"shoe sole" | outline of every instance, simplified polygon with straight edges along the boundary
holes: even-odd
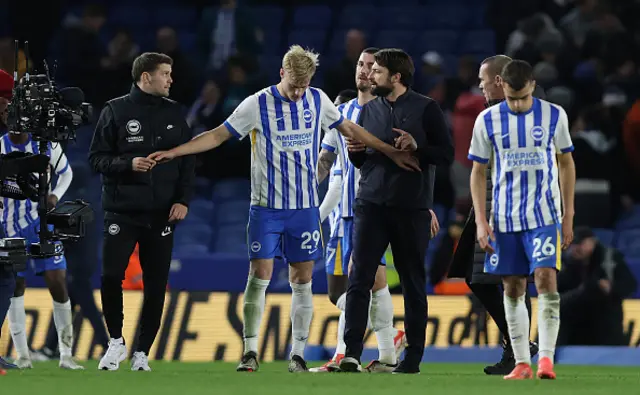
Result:
[[[126,358],[126,350],[118,359],[117,365],[113,368],[102,364],[101,360],[98,367],[99,370],[108,371],[116,371],[119,369],[120,363],[122,363]]]
[[[539,372],[537,375],[538,378],[544,380],[555,380],[556,378],[556,377],[555,373],[551,372]]]
[[[361,372],[357,369],[359,365],[357,363],[349,362],[345,362],[340,364],[340,371],[345,372],[352,373],[356,373]]]

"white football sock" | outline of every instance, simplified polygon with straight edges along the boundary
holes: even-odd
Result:
[[[540,358],[549,357],[553,363],[560,322],[560,296],[558,292],[552,293],[538,294],[538,314],[539,336],[539,352]]]
[[[9,327],[18,358],[23,358],[30,359],[30,355],[27,338],[26,329],[26,314],[24,304],[24,296],[12,297],[10,307],[8,313],[9,323]]]
[[[263,280],[249,275],[245,290],[243,306],[243,327],[244,353],[251,352],[258,353],[258,334],[260,327],[261,321],[265,306],[265,298],[266,290],[270,282],[269,280]]]
[[[307,342],[311,323],[313,315],[313,306],[312,283],[311,282],[304,284],[298,284],[290,283],[292,290],[291,321],[292,323],[292,346],[290,356],[297,355],[304,358],[304,352]]]
[[[391,295],[388,286],[377,291],[372,294],[372,301],[370,309],[370,321],[377,338],[379,353],[379,361],[388,364],[396,364],[396,356],[394,342],[394,338],[396,331],[393,327],[393,308]]]
[[[516,364],[522,363],[531,364],[531,358],[529,346],[529,319],[525,301],[525,295],[517,298],[510,298],[505,293],[504,298],[505,313]]]
[[[53,301],[53,316],[56,329],[58,335],[59,349],[61,357],[68,357],[72,356],[73,338],[72,314],[70,300],[68,300],[64,303],[60,303]]]
[[[337,345],[335,353],[333,359],[335,360],[338,354],[344,355],[346,350],[346,345],[344,341],[344,335],[346,320],[345,312],[341,311],[339,318],[338,325],[337,341]]]

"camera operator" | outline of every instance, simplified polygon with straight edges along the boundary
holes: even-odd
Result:
[[[3,264],[0,268],[0,330],[2,327],[7,313],[10,306],[15,287],[15,276],[11,267]],[[14,84],[13,78],[3,70],[0,69],[0,130],[3,134],[6,130],[7,116],[7,107],[12,97],[13,84]],[[10,369],[17,368],[17,366],[8,362],[0,356],[0,374],[4,374],[4,369]]]
[[[72,359],[73,336],[72,313],[66,282],[66,261],[63,254],[55,257],[32,259],[31,266],[37,275],[43,275],[53,300],[53,316],[58,336],[60,355],[59,367],[66,369],[78,370],[83,368]],[[40,219],[38,215],[38,203],[30,200],[16,200],[9,198],[3,198],[3,215],[2,226],[6,237],[24,237],[29,244],[39,242]],[[16,363],[20,369],[33,368],[27,338],[24,296],[26,286],[24,277],[25,271],[17,275],[15,289],[9,310],[9,327],[18,357]],[[66,157],[59,144],[49,142],[46,154],[49,158],[49,172],[54,171],[58,178],[56,187],[47,195],[48,209],[54,208],[71,183],[73,174]],[[34,141],[30,133],[17,133],[10,130],[1,137],[2,148],[1,153],[5,155],[14,152],[38,153],[38,142]]]
[[[131,254],[138,242],[144,285],[144,299],[140,321],[140,334],[133,346],[135,350],[131,362],[131,370],[149,370],[148,354],[160,327],[173,245],[173,235],[175,224],[185,218],[188,210],[187,206],[191,196],[195,157],[185,157],[158,168],[147,156],[158,150],[169,150],[190,140],[191,133],[185,121],[179,104],[167,98],[171,84],[172,59],[167,55],[156,53],[144,53],[135,59],[132,69],[133,83],[129,94],[107,102],[101,113],[91,145],[89,157],[92,168],[103,176],[102,202],[105,213],[101,295],[103,311],[111,339],[106,353],[99,363],[99,370],[118,370],[120,362],[126,360],[127,350],[122,334],[123,318],[123,303],[122,284]]]

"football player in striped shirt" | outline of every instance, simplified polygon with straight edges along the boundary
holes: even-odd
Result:
[[[503,276],[505,313],[516,363],[514,370],[504,379],[527,379],[533,377],[529,344],[529,321],[524,299],[528,276],[533,273],[538,293],[539,358],[537,376],[544,379],[556,379],[553,367],[555,348],[560,322],[560,297],[557,291],[557,273],[561,265],[561,250],[570,246],[573,236],[575,167],[572,157],[573,145],[570,137],[567,113],[560,106],[532,97],[535,86],[532,67],[524,61],[513,60],[504,67],[502,76],[505,101],[483,111],[476,120],[468,158],[474,161],[471,178],[471,190],[476,218],[478,243],[488,252],[485,264],[485,272]],[[489,160],[491,164],[493,187],[491,226],[485,215],[486,171]]]
[[[320,182],[325,178],[328,168],[337,163],[342,167],[342,183],[340,205],[343,236],[335,251],[327,248],[328,257],[339,255],[342,265],[327,265],[328,292],[331,302],[341,310],[339,321],[337,345],[333,358],[321,367],[312,369],[313,372],[327,372],[336,371],[346,348],[343,338],[346,292],[348,284],[348,270],[351,260],[353,225],[353,209],[360,173],[349,160],[345,139],[335,130],[331,130],[324,137],[318,165],[318,176]],[[365,369],[371,372],[391,372],[397,365],[397,361],[405,347],[406,339],[404,331],[393,328],[393,307],[391,295],[387,284],[385,260],[382,256],[372,291],[369,325],[376,335],[379,351],[379,359],[372,361]],[[356,66],[355,81],[358,92],[358,97],[339,106],[338,110],[349,120],[357,122],[362,107],[375,97],[371,92],[370,72],[375,61],[374,54],[380,49],[376,48],[367,48],[361,53]],[[331,199],[333,190],[330,189],[324,199]]]
[[[316,168],[320,147],[321,129],[337,128],[341,133],[385,154],[399,166],[408,171],[417,171],[417,162],[409,152],[401,151],[381,141],[353,122],[346,120],[323,91],[309,86],[318,64],[318,55],[294,44],[283,57],[280,83],[262,90],[244,100],[221,126],[195,137],[192,141],[168,151],[152,153],[148,158],[161,162],[178,156],[198,153],[215,148],[231,137],[243,138],[250,134],[252,148],[251,203],[248,228],[248,243],[250,263],[249,277],[244,295],[244,353],[237,371],[256,371],[258,367],[258,336],[265,303],[265,293],[271,278],[275,256],[282,256],[290,265],[289,279],[293,292],[291,313],[292,327],[292,343],[289,371],[296,372],[309,370],[303,357],[313,312],[311,284],[314,262],[324,256],[319,213]]]
[[[66,369],[79,370],[84,368],[76,363],[72,357],[73,336],[72,313],[66,282],[66,261],[64,255],[41,259],[32,259],[30,263],[36,274],[43,275],[53,299],[53,316],[58,338],[60,357],[59,366]],[[38,204],[29,200],[16,200],[3,197],[2,225],[5,236],[25,238],[29,244],[39,242],[40,220],[38,216]],[[24,272],[20,272],[16,279],[16,286],[8,313],[9,328],[17,355],[16,364],[20,369],[33,368],[27,339],[26,316],[24,301],[25,285]],[[50,208],[54,207],[70,186],[73,176],[72,170],[59,144],[49,143],[47,154],[50,158],[50,168],[58,177],[55,188],[49,192],[47,201]],[[1,153],[19,152],[38,153],[38,143],[32,139],[30,134],[9,132],[1,137]]]

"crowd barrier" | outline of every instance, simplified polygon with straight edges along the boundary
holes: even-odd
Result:
[[[171,361],[238,361],[242,352],[242,293],[173,291],[167,293],[162,325],[150,354],[151,359]],[[429,301],[429,322],[427,330],[427,349],[423,360],[429,362],[490,362],[499,359],[500,334],[492,320],[485,326],[474,317],[469,316],[471,305],[469,298],[462,296],[430,296]],[[560,361],[568,363],[621,364],[640,364],[640,300],[629,300],[624,303],[625,318],[624,326],[628,340],[628,347],[591,349],[586,355],[576,347],[558,351]],[[291,296],[284,294],[269,294],[267,300],[260,335],[259,353],[265,361],[286,359],[291,338],[290,307]],[[314,295],[314,313],[307,356],[308,360],[324,360],[334,351],[339,311],[329,301],[326,295]],[[45,289],[28,289],[25,295],[25,307],[27,311],[27,328],[29,344],[34,348],[42,346],[49,326],[53,325],[51,296]],[[75,335],[74,353],[81,360],[98,358],[102,350],[95,342],[93,330],[88,321],[77,314],[74,321]],[[142,291],[126,291],[124,296],[125,318],[123,333],[131,351],[138,325],[142,302]],[[0,355],[14,356],[6,320],[0,340]],[[393,295],[396,328],[403,327],[403,298],[398,295]],[[377,354],[374,334],[367,333],[364,359],[374,359]],[[532,325],[532,339],[537,335],[537,319],[534,313]],[[97,290],[94,296],[100,307],[100,296]],[[537,304],[535,298],[532,302],[535,310]]]

